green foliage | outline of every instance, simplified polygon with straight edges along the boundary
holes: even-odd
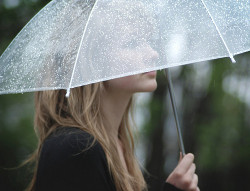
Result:
[[[1,155],[0,162],[0,188],[4,190],[20,190],[26,187],[28,182],[27,178],[30,174],[25,173],[25,168],[21,168],[17,167],[35,150],[37,140],[33,130],[33,96],[30,94],[19,94],[15,95],[0,95],[0,125],[1,123],[0,132],[0,151]]]
[[[27,159],[29,155],[33,152],[36,147],[37,141],[33,128],[33,117],[34,113],[33,104],[33,94],[29,93],[24,94],[8,95],[0,95],[0,151],[1,155],[0,160],[0,190],[7,191],[9,190],[16,191],[24,190],[30,180],[30,176],[27,167],[18,167],[22,162]],[[15,36],[34,14],[44,5],[49,1],[42,1],[22,0],[17,7],[11,8],[5,7],[4,1],[0,3],[0,55],[8,45]]]
[[[228,88],[225,84],[228,83],[228,77],[239,76],[236,80],[243,77],[250,81],[248,61],[244,64],[243,60],[249,60],[249,52],[237,57],[237,64],[232,64],[228,58],[215,60],[208,63],[198,63],[186,66],[179,67],[180,72],[173,76],[174,88],[182,89],[181,94],[181,104],[178,109],[183,131],[186,151],[194,153],[196,157],[197,170],[200,177],[200,187],[202,191],[217,190],[225,190],[229,191],[240,190],[247,190],[248,187],[247,182],[250,177],[250,168],[248,164],[250,156],[250,139],[247,138],[250,136],[249,109],[249,105],[235,93],[230,92]],[[159,127],[154,125],[165,117],[167,125],[170,119],[168,115],[164,116],[160,112],[165,99],[159,101],[158,97],[153,97],[150,103],[151,115],[151,120],[145,127],[148,133],[148,142],[158,141],[157,145],[162,144],[162,135],[155,138],[149,135],[155,133]],[[167,141],[167,145],[160,152],[165,152],[169,155],[169,150],[176,148],[170,146],[174,143]],[[205,64],[210,68],[207,73],[200,75],[200,78],[194,77],[205,69]],[[153,159],[157,154],[149,155],[147,161],[160,161],[161,159]],[[158,82],[163,83],[164,79],[159,77]],[[153,146],[150,150],[158,150],[157,146]],[[195,65],[199,65],[198,73],[195,69]],[[166,156],[165,161],[170,160],[171,156]],[[153,169],[160,168],[156,163]],[[206,82],[201,82],[204,75]],[[247,90],[248,86],[242,87]],[[240,85],[238,80],[236,86]],[[167,127],[168,129],[175,127]],[[180,152],[176,149],[176,153]],[[165,88],[161,85],[160,88]],[[150,167],[150,162],[147,167]],[[176,166],[171,166],[172,169]]]

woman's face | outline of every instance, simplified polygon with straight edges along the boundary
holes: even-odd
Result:
[[[103,73],[113,75],[111,74],[116,74],[116,76],[134,73],[140,73],[140,71],[145,71],[145,69],[149,70],[154,67],[159,60],[159,54],[152,46],[154,43],[155,36],[152,32],[154,28],[154,22],[152,21],[151,15],[147,15],[142,4],[138,4],[138,10],[142,13],[132,12],[131,13],[129,5],[126,10],[120,9],[116,19],[111,19],[112,13],[110,17],[99,19],[98,21],[104,21],[98,26],[101,26],[98,45],[101,51],[98,55],[99,61],[102,66],[101,68]],[[156,78],[156,72],[152,71],[135,75],[109,80],[104,83],[109,90],[117,90],[121,92],[125,91],[129,93],[154,91],[157,87]],[[113,10],[104,13],[103,15],[109,15]]]
[[[104,83],[105,86],[108,91],[116,91],[116,92],[132,94],[138,92],[149,92],[153,91],[157,88],[156,75],[157,74],[156,71],[150,71],[152,72],[148,72],[140,74],[133,75],[115,79],[109,80]]]
[[[111,67],[111,70],[116,70],[116,67],[119,67],[118,70],[123,70],[125,73],[131,71],[138,71],[148,66],[153,66],[157,61],[159,57],[158,52],[151,47],[150,43],[150,39],[149,35],[138,35],[138,31],[134,27],[130,26],[125,27],[120,29],[119,37],[116,41],[112,42],[111,47],[112,47],[109,51],[110,60],[108,61],[111,66],[117,66],[115,67]],[[156,77],[156,71],[151,71],[153,72],[148,72],[130,76],[115,79],[107,81],[106,84],[108,84],[108,88],[115,88],[120,91],[125,91],[129,93],[142,92],[150,92],[155,90],[157,86]]]

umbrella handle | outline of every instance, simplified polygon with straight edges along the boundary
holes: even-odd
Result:
[[[183,157],[185,155],[185,151],[182,135],[181,131],[178,117],[176,104],[175,99],[172,83],[171,76],[169,69],[165,69],[165,74],[167,79],[168,87],[169,92],[172,106],[174,114],[176,126],[176,128],[178,136],[178,141],[180,150],[182,154]]]

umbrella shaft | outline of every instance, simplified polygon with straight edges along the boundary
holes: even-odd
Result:
[[[167,78],[169,92],[172,106],[174,114],[176,125],[177,132],[178,136],[179,147],[182,154],[183,157],[185,155],[185,151],[183,141],[182,135],[181,131],[178,117],[176,104],[175,99],[174,93],[172,85],[171,75],[169,69],[165,69],[166,78]]]

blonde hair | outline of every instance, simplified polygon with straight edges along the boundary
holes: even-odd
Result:
[[[115,139],[112,139],[108,132],[107,125],[107,121],[104,117],[103,112],[101,109],[101,94],[103,86],[102,82],[71,89],[70,98],[65,97],[66,90],[56,90],[36,92],[35,95],[35,130],[39,139],[38,147],[29,161],[34,160],[36,163],[34,174],[28,191],[35,191],[35,186],[37,169],[37,165],[42,145],[45,139],[58,127],[76,127],[90,134],[94,137],[94,141],[98,141],[101,145],[106,155],[109,170],[112,176],[117,191],[138,191],[147,190],[147,187],[134,153],[134,144],[129,117],[132,101],[132,97],[124,113],[119,130],[118,135],[123,147],[123,153],[127,167],[127,171],[123,166],[119,156]],[[135,9],[130,9],[135,2],[131,1],[121,1],[122,6],[117,8],[117,2],[104,2],[103,9],[107,10],[111,9],[115,11],[117,15],[125,13],[125,16],[135,15],[139,18],[144,15],[146,10],[142,3],[137,2],[140,12]],[[103,38],[106,40],[99,32],[106,28],[108,19],[103,19],[110,16],[100,13],[99,18],[96,23],[96,28],[97,29],[86,35],[91,35],[87,38],[99,40],[97,39]],[[86,17],[83,18],[85,24],[96,1],[85,0],[86,6],[84,10]],[[96,41],[92,40],[88,47],[89,49],[86,59],[91,61],[95,60],[91,51],[95,45]],[[102,60],[97,60],[105,66],[105,58],[101,57],[97,54],[97,58]],[[52,79],[54,78],[53,67],[47,72]],[[100,49],[94,50],[102,52],[111,47],[100,47]],[[83,64],[92,66],[92,63],[83,62]],[[134,22],[134,19],[130,19],[129,22]],[[148,26],[152,25],[153,21],[152,20]],[[106,23],[101,23],[101,21],[105,21]]]
[[[124,157],[127,166],[127,170],[125,170],[120,160],[115,140],[110,138],[108,131],[106,127],[103,112],[100,107],[101,101],[101,92],[104,84],[101,81],[100,83],[92,84],[82,87],[78,87],[71,90],[70,98],[65,98],[65,90],[59,90],[36,92],[35,95],[35,130],[39,139],[38,147],[33,156],[33,158],[36,162],[35,172],[30,186],[28,190],[31,191],[35,191],[35,183],[36,179],[37,165],[42,145],[47,136],[57,128],[62,126],[65,127],[76,127],[85,131],[92,135],[94,137],[94,141],[98,141],[101,145],[106,155],[109,169],[115,184],[116,189],[122,191],[137,191],[146,190],[146,184],[139,166],[134,153],[134,143],[129,121],[129,113],[132,103],[132,97],[123,116],[118,136],[123,146]]]

